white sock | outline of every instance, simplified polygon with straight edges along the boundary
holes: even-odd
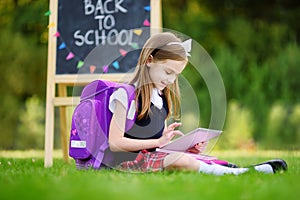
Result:
[[[198,171],[207,174],[222,175],[227,174],[231,174],[238,175],[246,172],[250,169],[246,168],[232,168],[216,164],[208,164],[202,161],[198,161],[200,162],[200,166]]]
[[[268,164],[263,164],[261,165],[255,166],[254,169],[259,172],[262,172],[268,174],[272,173],[273,174],[274,172],[272,166]]]

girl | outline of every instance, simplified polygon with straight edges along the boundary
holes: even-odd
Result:
[[[166,126],[165,123],[166,119],[172,115],[177,120],[179,116],[180,104],[180,95],[177,76],[182,72],[188,62],[189,46],[184,45],[180,39],[170,32],[164,32],[152,36],[145,44],[141,52],[133,79],[129,83],[134,85],[136,89],[136,109],[138,114],[134,126],[128,131],[124,133],[127,109],[127,103],[126,92],[121,88],[116,91],[111,95],[109,107],[113,114],[110,126],[109,139],[110,150],[114,153],[114,164],[118,169],[135,171],[152,172],[167,170],[190,170],[204,173],[220,175],[227,174],[238,174],[245,173],[250,168],[231,168],[215,164],[210,165],[196,159],[184,153],[169,153],[156,152],[155,148],[163,146],[171,141],[173,137],[182,133],[175,129],[182,124],[176,122]],[[288,168],[283,160],[273,160],[268,162],[254,166],[255,170],[267,173],[275,173],[276,170]],[[204,146],[199,144],[188,151],[199,153]]]

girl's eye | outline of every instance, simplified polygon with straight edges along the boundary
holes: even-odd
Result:
[[[173,73],[170,71],[166,71],[166,75],[167,73],[169,75]]]

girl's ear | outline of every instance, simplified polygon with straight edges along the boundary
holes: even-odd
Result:
[[[150,63],[153,62],[153,57],[154,56],[150,55],[147,60],[146,62],[146,66],[149,67],[150,67]]]

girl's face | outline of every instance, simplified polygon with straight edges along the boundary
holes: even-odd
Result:
[[[152,82],[158,90],[162,90],[170,84],[174,83],[174,82],[179,74],[183,71],[187,63],[188,62],[184,60],[182,61],[171,60],[167,59],[169,60],[159,61],[153,61],[148,64],[149,70],[149,74]]]

